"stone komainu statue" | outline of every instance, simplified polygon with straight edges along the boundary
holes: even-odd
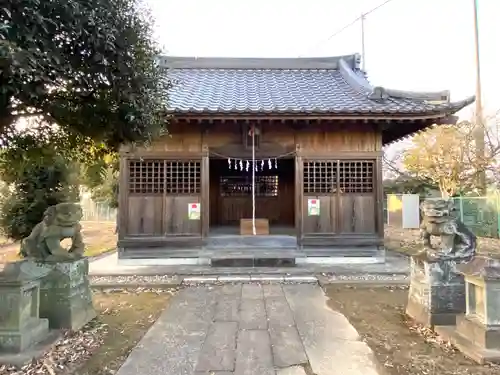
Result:
[[[20,253],[21,257],[32,258],[39,260],[53,260],[74,259],[82,257],[84,252],[84,245],[82,237],[80,221],[83,215],[81,205],[73,203],[60,203],[46,209],[43,220],[35,226],[29,236],[23,239],[21,243]],[[71,238],[72,244],[68,250],[61,246],[61,241],[67,238]]]
[[[451,213],[454,209],[454,205],[452,200],[440,199],[434,200],[426,200],[421,204],[422,220],[420,230],[425,252],[430,256],[436,258],[469,260],[476,254],[477,238],[460,220],[452,216]],[[436,249],[431,246],[431,236],[439,236],[441,239],[440,247]]]

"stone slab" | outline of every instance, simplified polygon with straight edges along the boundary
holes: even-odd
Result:
[[[312,373],[318,375],[379,375],[377,367],[376,361],[370,348],[366,343],[359,341],[340,340],[337,339],[333,340],[319,340],[313,345],[305,346],[310,363]]]
[[[257,284],[246,285],[202,286],[185,288],[172,298],[167,308],[132,352],[116,375],[302,375],[308,374],[323,375],[377,375],[375,364],[369,347],[359,340],[359,336],[343,315],[330,310],[325,304],[326,298],[320,287],[312,284],[284,285],[281,290],[284,296],[280,296],[280,288],[261,288]],[[241,299],[239,321],[216,320],[225,317],[234,318],[234,306],[228,303],[232,299]],[[292,316],[291,325],[283,325],[284,316]],[[288,303],[289,313],[284,312]],[[270,320],[265,308],[269,309]]]
[[[294,319],[286,298],[284,297],[274,297],[266,298],[265,301],[267,317],[270,326],[290,326],[295,325]]]
[[[272,357],[270,339],[269,334],[267,330],[243,330],[239,332],[237,344],[237,352],[235,370],[235,375],[275,375]]]
[[[155,375],[160,374],[171,375],[190,375],[194,372],[197,361],[209,329],[210,324],[213,320],[213,314],[215,310],[214,288],[202,287],[184,288],[169,301],[169,308],[164,311],[131,353],[116,375]]]
[[[480,364],[484,364],[490,362],[500,364],[500,350],[486,349],[480,347],[457,332],[454,327],[446,326],[435,326],[434,331],[441,337],[450,342],[466,356]]]
[[[169,304],[169,308],[164,312],[165,316],[163,320],[162,327],[167,329],[175,333],[179,331],[184,332],[207,332],[214,319],[215,312],[218,295],[218,289],[203,286],[186,288],[180,291]]]
[[[277,369],[276,374],[277,375],[308,375],[305,371],[303,367],[299,366],[292,366],[294,367],[290,367],[282,369]]]
[[[276,297],[285,297],[284,294],[281,284],[267,284],[262,286],[263,290],[263,294],[265,298]]]
[[[263,293],[262,286],[259,284],[243,284],[242,291],[242,299],[262,299],[263,297]]]
[[[238,322],[214,322],[211,327],[204,342],[196,367],[196,371],[234,371],[236,338],[238,328]]]
[[[287,285],[283,286],[284,291],[295,319],[296,325],[311,367],[311,372],[317,375],[378,375],[377,366],[373,353],[366,343],[362,342],[357,332],[343,315],[328,308],[327,299],[322,290],[316,285],[303,284],[299,285]]]
[[[395,274],[407,274],[409,271],[409,262],[407,258],[396,253],[388,252],[385,263],[377,264],[361,264],[315,265],[311,264],[298,266],[293,268],[286,267],[282,268],[271,267],[265,268],[216,268],[209,265],[204,266],[200,265],[141,265],[140,260],[136,262],[130,262],[126,265],[119,263],[117,253],[110,254],[99,259],[92,261],[90,265],[90,275],[95,276],[132,276],[177,275],[182,276],[205,275],[225,275],[231,280],[219,279],[219,281],[236,282],[250,280],[250,275],[261,274],[270,274],[282,276],[288,274],[315,275],[324,273],[337,275],[370,274],[390,275]]]
[[[240,329],[247,330],[252,330],[267,329],[267,319],[265,305],[263,299],[242,299],[241,303],[240,316]]]
[[[295,365],[306,364],[308,360],[301,340],[297,331],[296,327],[292,325],[287,327],[279,326],[270,326],[269,331],[272,347],[273,359],[275,366],[281,368]]]
[[[235,296],[239,298],[241,298],[242,290],[242,284],[226,284],[221,287],[220,292],[222,295],[229,296]]]
[[[482,324],[480,322],[475,316],[468,316],[463,314],[456,316],[456,324],[455,329],[457,333],[473,342],[481,348],[500,350],[500,326],[489,327]]]
[[[327,300],[322,290],[319,286],[310,284],[302,284],[298,285],[284,285],[283,288],[293,314],[295,322],[302,340],[308,340],[313,341],[320,337],[328,337],[328,339],[359,340],[359,334],[344,315],[328,308],[326,304]]]
[[[219,297],[216,307],[214,320],[219,321],[238,322],[240,319],[240,298],[237,297],[224,295]]]
[[[62,337],[62,333],[58,330],[50,330],[43,340],[33,345],[22,352],[13,354],[8,353],[4,353],[0,354],[0,364],[12,365],[17,367],[21,367],[33,361],[42,357],[46,352],[50,350],[57,341]]]

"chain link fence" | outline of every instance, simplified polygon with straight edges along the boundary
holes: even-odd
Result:
[[[96,202],[89,199],[82,199],[81,204],[83,211],[83,216],[82,221],[112,222],[116,222],[117,214],[117,208],[111,208],[107,202]]]
[[[456,210],[456,216],[470,229],[478,236],[494,238],[500,238],[500,222],[499,218],[500,212],[500,194],[494,194],[494,195],[483,197],[457,197],[453,198]]]

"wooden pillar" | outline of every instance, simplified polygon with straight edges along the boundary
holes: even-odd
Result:
[[[302,244],[303,232],[303,159],[300,153],[300,146],[296,144],[295,167],[295,224],[296,230],[297,242],[299,246]]]
[[[129,208],[128,201],[128,194],[129,188],[128,184],[129,180],[128,160],[125,155],[121,154],[120,156],[119,169],[118,201],[118,215],[117,219],[118,223],[118,240],[122,240],[125,236],[127,231],[128,221],[128,212]]]
[[[375,180],[376,188],[375,192],[376,206],[376,231],[379,238],[384,239],[384,203],[383,180],[382,157],[380,154],[376,159],[376,173]]]
[[[209,189],[210,191],[209,166],[209,156],[208,147],[204,144],[201,166],[201,221],[201,233],[202,237],[206,238],[209,234],[210,216],[209,210],[210,206]]]

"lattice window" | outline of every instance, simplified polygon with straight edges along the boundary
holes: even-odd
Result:
[[[131,160],[129,163],[129,192],[132,194],[162,194],[164,190],[164,184],[165,180],[164,175],[164,161],[158,160]]]
[[[201,167],[200,161],[174,161],[152,160],[131,160],[129,163],[129,192],[132,194],[173,194],[177,195],[196,194],[200,193]]]
[[[330,194],[337,193],[337,189],[341,194],[350,193],[373,193],[374,185],[374,161],[367,160],[343,161],[333,160],[335,161],[310,161],[304,162],[303,177],[304,193],[317,194]]]
[[[201,163],[197,161],[166,161],[166,172],[165,181],[167,194],[197,194],[200,192],[201,178]]]
[[[339,185],[341,193],[372,193],[374,188],[374,161],[339,161]]]
[[[327,194],[336,192],[338,161],[308,161],[304,162],[303,175],[303,181],[304,193]]]
[[[252,176],[221,176],[220,181],[220,190],[221,196],[231,197],[238,196],[251,196],[252,192]],[[255,194],[259,197],[273,197],[278,196],[278,176],[255,176]]]

